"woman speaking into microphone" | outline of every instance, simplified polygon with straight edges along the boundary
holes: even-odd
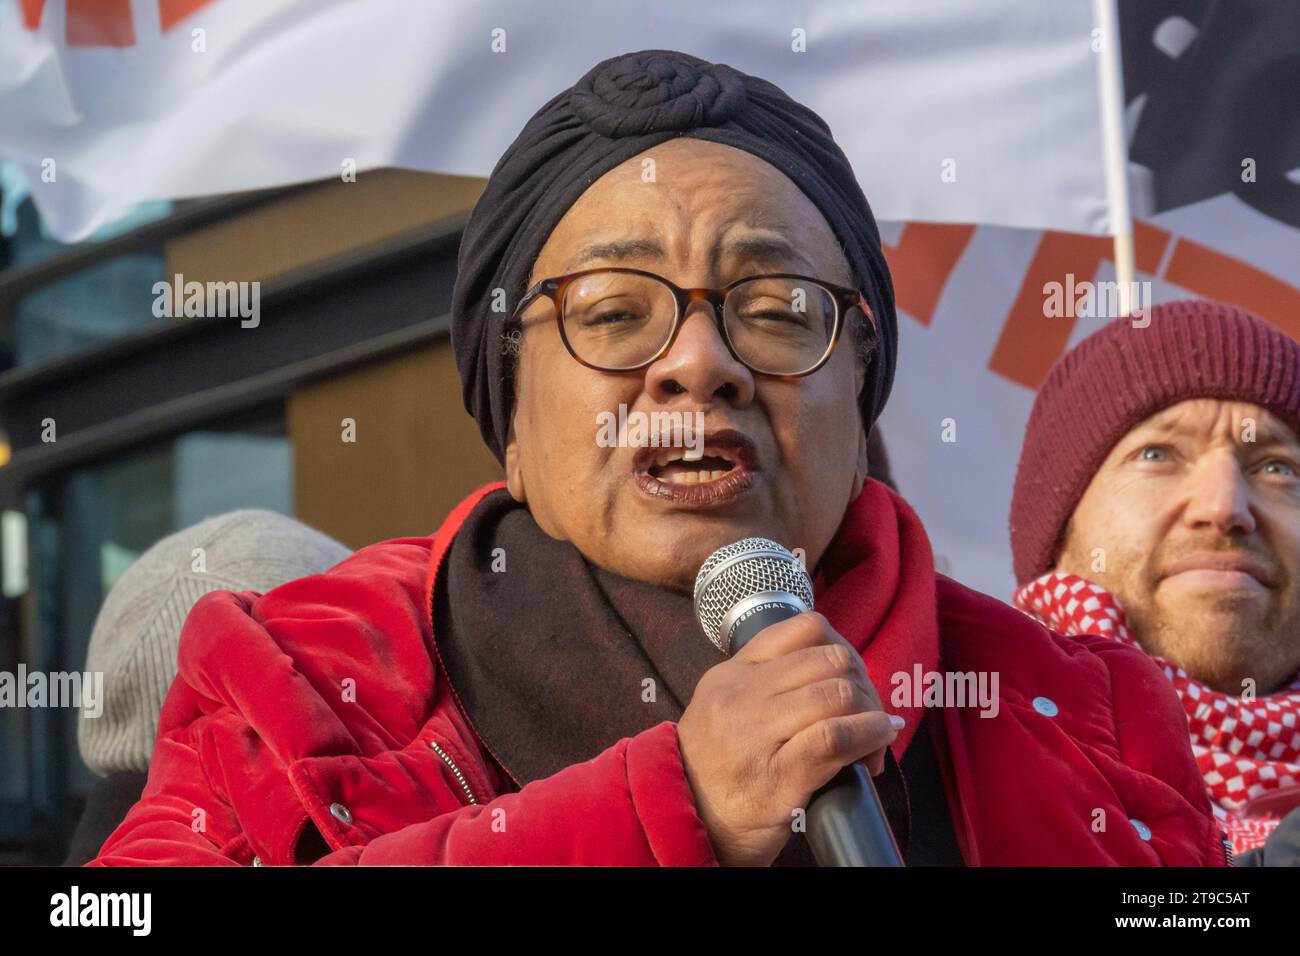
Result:
[[[93,864],[426,864],[755,865],[812,863],[802,825],[810,797],[849,763],[865,761],[906,864],[1214,865],[1225,857],[1174,694],[1145,655],[1112,641],[1063,639],[1011,608],[936,574],[929,539],[909,505],[867,474],[867,435],[891,391],[898,342],[892,285],[872,213],[844,155],[819,117],[765,80],[673,51],[644,51],[604,60],[534,114],[496,166],[464,231],[451,330],[465,401],[505,476],[461,502],[433,535],[376,543],[325,572],[259,594],[225,591],[204,596],[187,619],[144,794]],[[770,625],[729,659],[703,636],[691,602],[696,572],[714,550],[746,537],[770,538],[803,556],[819,609]],[[950,693],[965,680],[996,689],[992,699]]]

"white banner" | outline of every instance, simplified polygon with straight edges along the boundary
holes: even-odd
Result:
[[[204,0],[0,0],[0,157],[22,165],[40,211],[56,237],[80,239],[141,201],[217,194],[339,176],[345,168],[401,167],[484,177],[531,113],[605,57],[648,48],[677,49],[769,79],[824,116],[850,159],[879,220],[985,223],[1101,234],[1109,228],[1102,167],[1092,0],[749,0],[710,4],[692,0]]]

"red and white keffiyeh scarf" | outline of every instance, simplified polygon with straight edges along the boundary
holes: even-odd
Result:
[[[1281,797],[1284,791],[1300,788],[1300,674],[1286,689],[1252,700],[1212,689],[1167,660],[1152,656],[1172,683],[1187,713],[1192,750],[1209,789],[1214,809],[1237,852],[1261,846],[1285,813],[1246,813],[1247,805],[1273,793]],[[1050,572],[1019,588],[1012,599],[1015,606],[1057,632],[1069,636],[1088,634],[1109,637],[1142,649],[1127,627],[1125,614],[1117,599],[1103,588],[1075,575]]]

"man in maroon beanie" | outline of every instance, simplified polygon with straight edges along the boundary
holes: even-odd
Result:
[[[1210,302],[1180,301],[1154,307],[1147,327],[1120,318],[1079,343],[1049,371],[1032,408],[1015,482],[1010,519],[1017,606],[1064,634],[1102,634],[1139,646],[1160,663],[1183,703],[1189,722],[1192,749],[1235,851],[1263,847],[1283,816],[1300,805],[1300,405],[1300,344],[1273,326],[1242,310]],[[1263,852],[1281,862],[1284,846],[1275,840]],[[1300,830],[1298,811],[1276,837]]]

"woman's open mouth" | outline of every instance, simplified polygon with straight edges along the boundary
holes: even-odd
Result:
[[[740,432],[728,429],[709,435],[703,446],[694,448],[645,446],[637,452],[634,462],[636,482],[642,492],[656,499],[689,506],[712,506],[738,497],[752,486],[754,473],[758,470],[756,449],[752,442]]]

